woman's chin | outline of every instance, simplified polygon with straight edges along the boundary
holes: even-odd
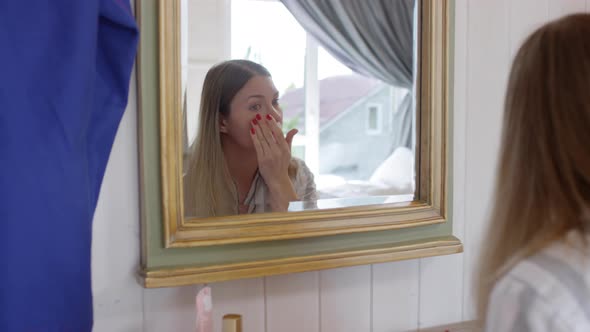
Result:
[[[253,143],[250,143],[246,144],[240,144],[241,148],[245,151],[256,153],[255,147],[254,147]]]

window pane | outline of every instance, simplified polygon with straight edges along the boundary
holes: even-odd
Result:
[[[329,53],[322,47],[319,47],[318,52],[318,77],[320,80],[334,76],[351,75],[353,74],[353,71],[338,61]]]
[[[378,122],[377,116],[378,116],[377,112],[378,112],[376,107],[372,106],[374,107],[369,107],[369,124],[368,126],[370,130],[377,130],[378,126],[377,120]]]
[[[232,0],[231,39],[231,58],[236,59],[248,59],[259,63],[266,67],[272,75],[274,83],[282,96],[288,89],[302,87],[304,79],[305,42],[306,34],[303,29],[280,1],[240,0]]]
[[[342,64],[320,46],[319,53],[318,74],[320,81],[320,152],[318,186],[324,197],[344,197],[373,195],[376,191],[382,194],[413,193],[413,155],[404,147],[400,147],[408,154],[403,154],[404,158],[400,158],[400,151],[393,156],[398,147],[394,145],[394,121],[400,121],[394,116],[406,91],[354,72]],[[400,187],[392,188],[382,183],[399,183]],[[396,169],[408,169],[408,172],[397,172]]]

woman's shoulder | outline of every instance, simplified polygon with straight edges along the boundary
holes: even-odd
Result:
[[[525,281],[532,286],[536,288],[540,295],[549,299],[556,299],[556,293],[566,290],[570,292],[583,291],[590,293],[590,249],[586,244],[589,238],[576,232],[570,232],[566,236],[559,240],[553,242],[538,252],[524,259],[515,265],[507,274],[509,278]],[[590,296],[586,301],[590,305]]]
[[[299,166],[300,165],[302,165],[306,167],[308,166],[306,164],[305,161],[300,158],[296,157],[291,157],[291,161],[295,163]]]
[[[566,322],[576,322],[582,324],[586,328],[590,328],[590,252],[578,235],[570,234],[562,240],[555,242],[533,255],[518,262],[502,277],[496,285],[491,295],[490,311],[498,311],[515,310],[514,318],[526,318],[516,316],[525,314],[527,319],[553,320],[554,324],[566,324]]]
[[[296,193],[300,200],[311,201],[315,201],[317,198],[316,186],[315,184],[314,175],[304,161],[296,157],[292,157],[292,162],[296,164],[297,170],[295,176],[292,180],[295,188]]]
[[[298,177],[304,175],[313,177],[313,174],[307,165],[304,160],[301,159],[296,157],[292,157],[291,160],[297,167],[297,175]]]

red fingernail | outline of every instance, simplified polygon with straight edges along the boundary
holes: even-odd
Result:
[[[261,114],[256,114],[256,118],[257,120],[261,120],[263,118],[259,115]]]
[[[253,119],[252,121],[253,125],[257,125],[258,123],[257,119]]]
[[[267,120],[272,120],[272,118],[268,113],[266,116]]]
[[[253,134],[254,136],[255,132],[255,128],[251,128],[251,134]]]

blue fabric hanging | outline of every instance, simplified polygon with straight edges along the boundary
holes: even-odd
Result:
[[[92,331],[93,317],[90,264],[92,221],[103,176],[114,138],[127,101],[130,76],[135,55],[138,33],[128,0],[29,0],[25,1],[1,0],[0,5],[0,332],[20,331]]]

